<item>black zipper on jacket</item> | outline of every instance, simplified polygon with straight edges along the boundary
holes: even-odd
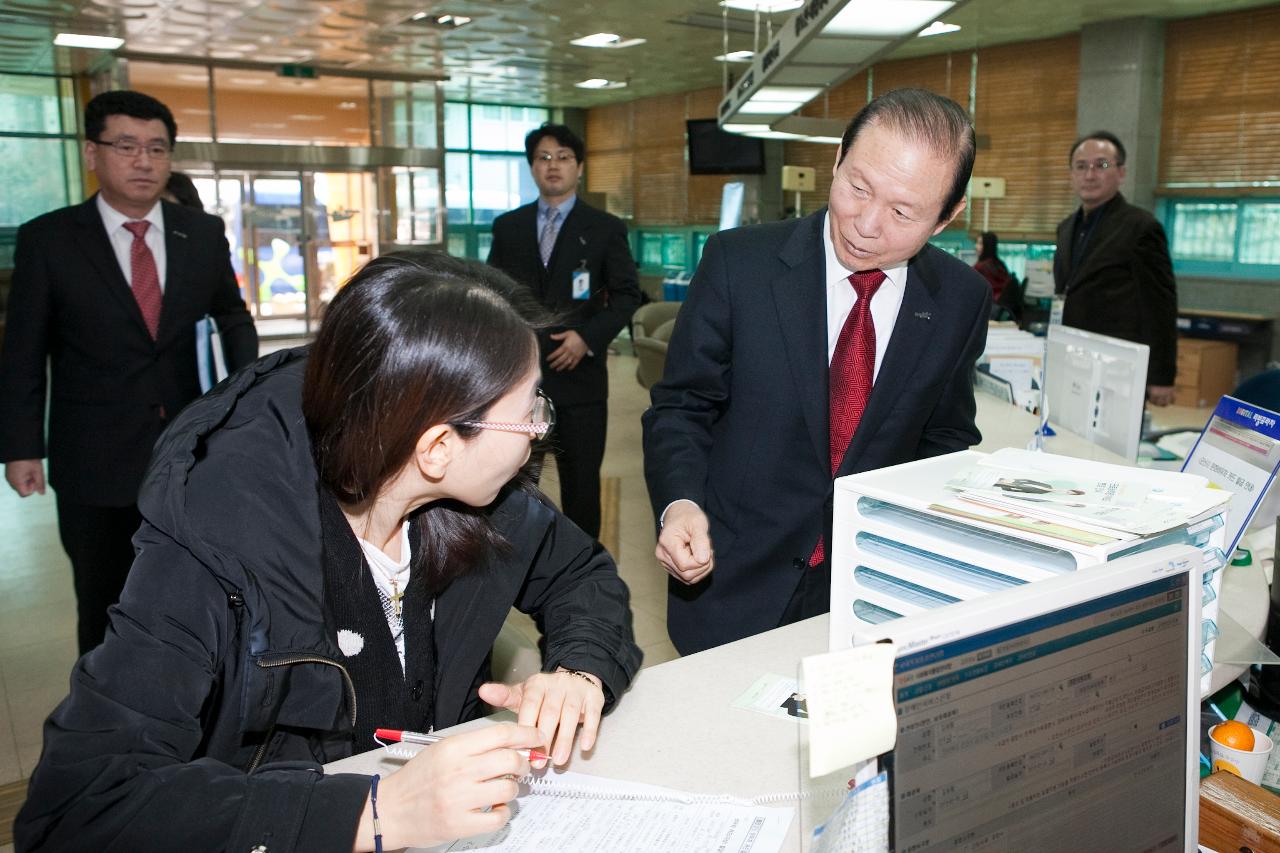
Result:
[[[255,662],[258,667],[263,669],[305,663],[317,663],[336,667],[342,673],[344,684],[351,707],[351,723],[354,728],[356,717],[356,697],[353,683],[346,668],[338,662],[316,655],[300,655],[285,653],[283,655],[266,660],[260,659]],[[268,730],[263,742],[255,752],[246,772],[251,773],[259,766],[267,751],[276,728],[274,723]]]

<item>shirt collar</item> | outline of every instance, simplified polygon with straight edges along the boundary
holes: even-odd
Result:
[[[106,230],[109,235],[123,228],[124,224],[128,222],[139,221],[122,213],[109,205],[99,192],[96,198],[96,205]],[[161,235],[164,231],[164,227],[161,203],[158,199],[144,219],[152,224]]]
[[[830,212],[828,211],[824,218],[822,230],[825,255],[825,282],[829,290],[838,285],[847,286],[847,279],[853,272],[842,265],[836,254],[831,237],[830,222]],[[907,274],[908,262],[904,261],[896,265],[882,269],[886,277],[885,283],[900,290],[905,288]]]
[[[554,207],[559,211],[562,223],[576,203],[576,193],[572,193]],[[538,200],[538,215],[545,218],[548,214],[551,206],[547,201],[540,196]]]

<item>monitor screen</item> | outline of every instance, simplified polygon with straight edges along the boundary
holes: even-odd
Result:
[[[1199,559],[1191,549],[1165,549],[1143,555],[878,627],[899,644],[893,685],[898,727],[890,768],[892,849],[899,852],[933,850],[1195,850],[1197,804]],[[1118,585],[1107,581],[1117,569],[1134,572]],[[1170,553],[1176,554],[1177,571],[1159,570]],[[959,619],[944,612],[970,606]]]
[[[715,119],[687,120],[689,167],[690,174],[763,174],[765,169],[763,140],[726,132],[721,129]]]
[[[1044,390],[1048,419],[1053,426],[1068,430],[1134,463],[1137,458],[1145,399],[1149,346],[1060,325],[1051,325],[1048,331],[1046,350]]]

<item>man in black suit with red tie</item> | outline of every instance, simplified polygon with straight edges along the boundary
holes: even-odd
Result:
[[[962,449],[979,442],[971,372],[985,345],[991,287],[967,265],[926,243],[962,212],[975,152],[974,130],[962,107],[924,90],[899,90],[877,97],[855,116],[845,132],[835,163],[828,207],[806,218],[725,231],[709,239],[670,341],[664,377],[651,391],[652,406],[643,417],[646,481],[660,527],[657,556],[669,574],[668,633],[684,655],[823,613],[829,608],[833,478]]]
[[[78,640],[81,654],[101,643],[108,623],[107,610],[118,598],[134,556],[131,540],[141,521],[135,500],[154,443],[169,420],[200,393],[195,336],[196,322],[209,314],[218,324],[228,368],[233,371],[257,358],[257,335],[233,274],[222,220],[203,212],[160,201],[168,177],[177,124],[165,104],[138,92],[116,91],[99,94],[86,105],[84,157],[88,169],[96,174],[101,191],[84,203],[48,213],[23,225],[18,232],[3,348],[0,352],[0,456],[9,485],[23,497],[46,491],[42,457],[49,458],[48,482],[56,492],[60,538],[72,563],[78,610]],[[45,399],[50,400],[46,446]]]
[[[590,206],[576,196],[583,170],[585,150],[582,140],[566,126],[547,123],[529,133],[525,139],[526,155],[541,197],[537,201],[504,214],[493,222],[493,239],[488,262],[528,287],[562,323],[542,334],[543,389],[556,407],[556,426],[551,440],[558,466],[562,511],[592,537],[599,537],[601,516],[600,473],[606,442],[608,383],[606,361],[608,346],[629,321],[640,300],[637,271],[628,243],[625,223],[613,215]]]

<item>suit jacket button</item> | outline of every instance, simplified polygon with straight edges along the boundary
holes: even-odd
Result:
[[[419,679],[412,687],[410,691],[410,696],[413,701],[416,702],[420,701],[423,695],[424,689],[423,682]]]
[[[797,557],[793,558],[792,565],[794,569],[801,570],[805,568],[806,562],[804,559]]]

